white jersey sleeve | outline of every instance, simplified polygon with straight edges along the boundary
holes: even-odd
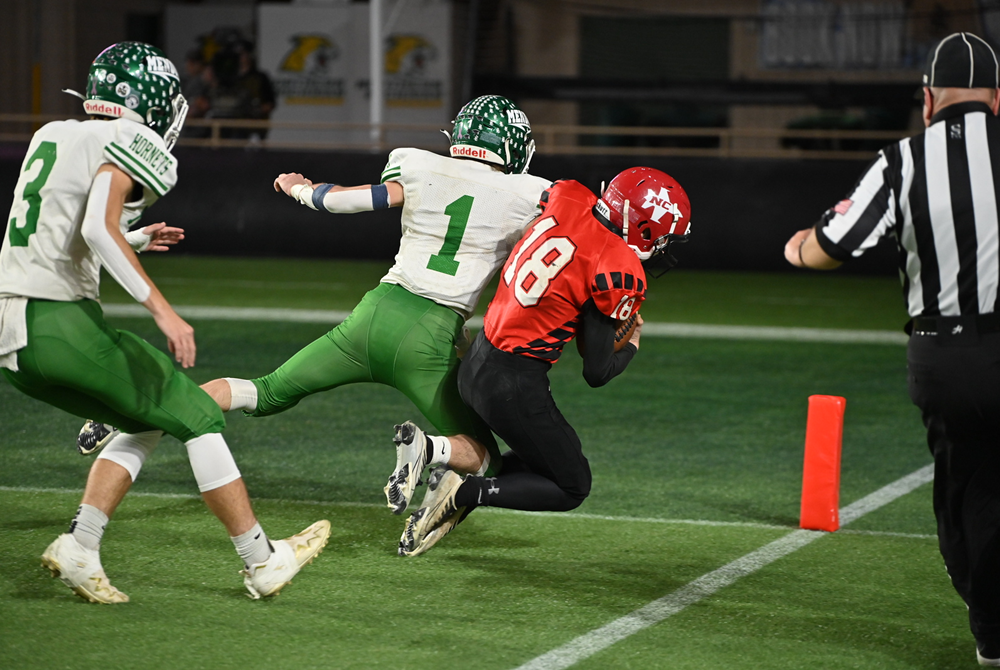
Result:
[[[442,156],[418,149],[404,148],[391,152],[381,181],[396,181],[404,187],[404,203],[401,217],[402,237],[394,265],[382,281],[397,284],[416,294],[453,309],[467,318],[472,314],[484,288],[505,260],[528,224],[539,212],[539,198],[551,181],[534,176],[505,174],[479,162]]]
[[[141,197],[125,206],[120,223],[123,232],[140,217],[146,207],[171,189],[176,182],[176,159],[167,152],[161,138],[149,128],[128,120],[59,121],[47,124],[33,135],[15,189],[7,232],[0,250],[0,298],[17,296],[62,301],[99,298],[100,261],[80,232],[91,188],[98,169],[109,162],[120,167],[142,187]]]

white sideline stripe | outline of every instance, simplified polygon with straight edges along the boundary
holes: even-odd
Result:
[[[677,525],[689,525],[707,527],[739,527],[769,530],[788,530],[788,526],[750,522],[736,522],[708,520],[618,516],[589,514],[583,513],[535,512],[486,507],[481,507],[478,513],[549,517],[565,520],[595,520],[619,523],[626,522]],[[314,500],[300,500],[255,498],[254,501],[284,502],[318,506],[364,508],[380,509],[386,506],[381,504],[346,501],[337,502]],[[0,486],[0,492],[70,494],[81,495],[82,489]],[[862,535],[895,537],[919,539],[936,539],[935,535],[901,533],[886,531],[866,531],[841,529],[841,533]],[[201,496],[196,494],[145,492],[130,491],[128,496],[135,497],[200,500]]]
[[[743,340],[757,340],[906,345],[908,336],[901,332],[834,329],[743,326],[645,322],[642,331],[643,336]],[[195,306],[175,305],[174,309],[182,317],[192,319],[266,321],[336,324],[346,319],[351,312],[332,310],[315,310],[284,308],[257,308],[214,306]],[[105,303],[103,309],[105,314],[114,317],[150,317],[148,310],[138,304]],[[470,328],[479,329],[483,324],[482,317],[475,317],[466,322]]]
[[[813,542],[826,534],[822,531],[797,530],[730,563],[704,575],[677,590],[627,615],[577,638],[520,666],[514,670],[563,670],[648,627],[654,625],[779,559]],[[933,479],[933,464],[930,464],[841,509],[840,514],[842,524],[849,523],[883,506]]]

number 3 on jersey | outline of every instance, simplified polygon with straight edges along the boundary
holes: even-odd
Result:
[[[31,181],[25,185],[21,195],[22,201],[17,203],[12,211],[13,216],[9,223],[9,237],[11,246],[28,246],[29,237],[36,231],[41,203],[39,192],[46,182],[50,174],[56,159],[56,143],[47,141],[41,143],[26,163],[25,172],[29,172],[36,161],[41,160],[42,164],[38,175]],[[18,219],[23,213],[24,217],[23,224],[19,226]]]
[[[544,233],[559,225],[554,218],[548,217],[538,222],[504,272],[503,279],[506,285],[510,286],[513,281],[515,297],[522,306],[529,307],[536,305],[551,283],[572,260],[577,247],[568,237],[551,237],[542,242],[522,263],[522,256]]]

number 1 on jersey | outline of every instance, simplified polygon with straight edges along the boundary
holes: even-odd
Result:
[[[428,269],[452,276],[456,275],[460,263],[454,259],[461,244],[468,222],[474,198],[467,195],[459,198],[451,203],[445,208],[444,213],[450,218],[444,241],[440,251],[436,254],[431,256],[427,265]]]
[[[9,237],[11,246],[28,246],[28,238],[36,232],[41,200],[39,192],[46,182],[56,159],[56,143],[45,141],[40,144],[25,165],[25,172],[31,169],[32,165],[38,160],[42,160],[42,167],[37,177],[25,185],[22,195],[22,200],[28,204],[24,225],[19,227],[16,214],[9,222]]]

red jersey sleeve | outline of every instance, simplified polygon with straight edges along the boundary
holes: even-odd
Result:
[[[591,288],[591,292],[596,306],[600,312],[614,319],[625,320],[638,309],[645,296],[646,279],[643,268],[637,256],[626,245],[615,245],[605,251],[597,263],[596,271]]]

